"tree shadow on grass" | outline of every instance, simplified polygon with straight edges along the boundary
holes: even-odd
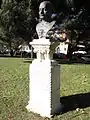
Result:
[[[90,91],[89,93],[79,94],[69,96],[61,97],[60,96],[60,101],[62,105],[62,113],[65,113],[76,109],[77,108],[83,108],[81,109],[88,107],[90,107]]]
[[[71,64],[69,65],[78,64],[90,64],[90,61],[78,60],[57,60],[59,64]]]

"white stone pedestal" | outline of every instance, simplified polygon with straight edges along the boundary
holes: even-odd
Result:
[[[39,52],[38,59],[34,60],[30,66],[29,71],[30,69],[29,75],[30,79],[29,92],[29,101],[27,106],[25,107],[29,110],[27,111],[33,111],[31,112],[37,113],[44,117],[49,117],[49,118],[59,111],[61,109],[60,98],[60,65],[55,61],[50,59],[53,57],[49,56],[50,55],[51,55],[49,50],[52,48],[53,44],[46,44],[42,45],[40,41],[38,44],[39,50],[36,51]],[[44,50],[40,56],[40,48]],[[32,43],[34,48],[38,45],[33,43]],[[50,43],[49,40],[48,43]]]

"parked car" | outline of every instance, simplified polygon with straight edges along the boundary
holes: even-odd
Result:
[[[75,60],[80,59],[82,59],[80,58],[87,54],[86,47],[83,45],[77,45],[76,48],[76,50],[72,52],[72,59],[77,59]]]

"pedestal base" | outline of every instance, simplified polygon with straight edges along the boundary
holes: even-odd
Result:
[[[55,114],[60,111],[61,107],[60,100],[60,66],[56,61],[46,60],[42,60],[41,62],[37,60],[34,60],[30,66],[30,85],[29,85],[30,87],[29,92],[30,90],[30,95],[28,96],[30,96],[28,104],[26,107],[28,111],[33,111],[31,112],[37,113],[44,117],[49,117],[49,118]]]

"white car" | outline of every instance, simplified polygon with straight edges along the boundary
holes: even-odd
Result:
[[[72,53],[73,55],[78,54],[83,54],[83,55],[87,53],[86,51],[78,50],[79,51],[75,51]]]

